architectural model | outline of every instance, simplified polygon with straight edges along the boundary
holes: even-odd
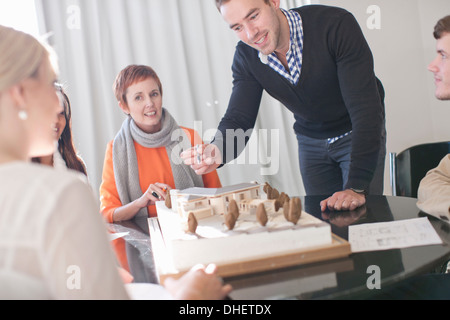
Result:
[[[267,182],[262,189],[266,195],[265,199],[262,199],[261,194],[260,185],[256,183],[244,183],[222,188],[191,188],[180,191],[173,189],[166,201],[166,206],[179,213],[182,218],[188,219],[189,215],[193,214],[196,220],[215,215],[225,215],[226,220],[231,221],[232,216],[236,221],[240,213],[248,213],[255,214],[259,212],[258,216],[266,215],[266,212],[278,212],[280,208],[283,208],[285,218],[295,225],[301,216],[302,208],[301,202],[299,198],[290,199],[288,195],[283,192],[280,194],[277,189],[272,188]],[[267,224],[266,217],[260,222]],[[263,214],[261,210],[265,210]],[[231,226],[230,230],[234,229]]]
[[[159,224],[167,253],[173,261],[174,267],[178,270],[186,270],[199,263],[222,265],[284,254],[304,248],[328,245],[332,243],[332,237],[330,225],[302,211],[300,198],[290,198],[287,194],[279,192],[267,184],[263,186],[256,183],[243,183],[222,188],[191,188],[183,190],[171,190],[169,200],[156,202]]]

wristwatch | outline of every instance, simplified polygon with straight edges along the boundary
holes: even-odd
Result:
[[[364,195],[365,196],[367,195],[367,191],[366,190],[358,189],[350,188],[353,192]]]

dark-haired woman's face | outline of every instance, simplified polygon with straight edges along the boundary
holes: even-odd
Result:
[[[66,126],[66,121],[65,112],[63,111],[59,113],[58,114],[57,121],[54,126],[55,135],[55,139],[58,140],[61,136]]]

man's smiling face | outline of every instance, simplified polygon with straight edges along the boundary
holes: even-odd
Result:
[[[220,11],[224,19],[235,32],[241,41],[261,52],[266,55],[273,53],[279,47],[280,35],[280,29],[281,29],[279,17],[277,13],[279,8],[279,0],[270,0],[268,4],[263,0],[231,0],[221,5]]]

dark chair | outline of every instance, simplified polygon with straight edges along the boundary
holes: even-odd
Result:
[[[409,148],[398,154],[394,153],[390,153],[390,171],[392,192],[394,196],[403,196],[417,198],[418,187],[422,179],[428,171],[436,167],[439,163],[450,151],[450,142],[437,142],[418,145]]]

